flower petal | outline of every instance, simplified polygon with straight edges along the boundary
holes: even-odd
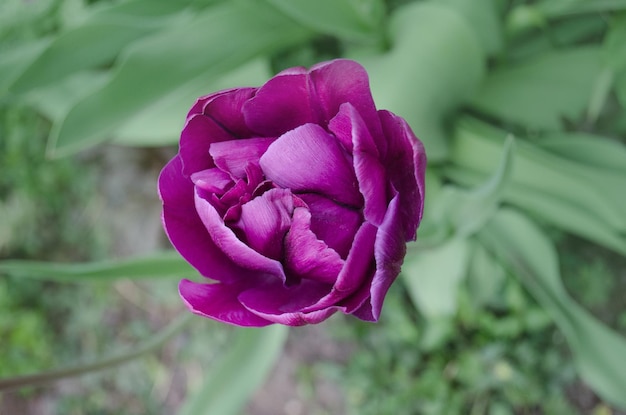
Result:
[[[300,284],[286,287],[282,284],[273,282],[263,286],[243,291],[237,299],[249,310],[255,314],[270,321],[290,326],[299,326],[307,324],[314,324],[326,319],[337,310],[331,309],[326,309],[308,313],[301,312],[302,309],[315,303],[330,290],[330,285],[311,280],[303,280]]]
[[[176,250],[194,267],[204,276],[219,281],[228,282],[243,278],[251,278],[255,273],[238,266],[232,261],[216,246],[203,225],[195,209],[194,202],[194,187],[190,180],[182,175],[182,164],[179,156],[175,156],[163,169],[159,177],[159,191],[163,206],[162,218],[165,231]]]
[[[216,123],[210,118],[200,114],[195,114],[188,119],[181,133],[179,154],[183,163],[183,171],[184,175],[189,176],[195,172],[214,167],[214,164],[209,154],[209,147],[213,142],[232,140],[234,137]]]
[[[200,171],[191,174],[191,180],[195,186],[207,192],[211,193],[224,194],[229,187],[233,185],[233,182],[230,176],[225,172],[217,168],[213,168]]]
[[[317,122],[319,117],[312,105],[313,101],[309,85],[307,73],[298,73],[284,72],[271,79],[258,90],[255,96],[244,104],[243,113],[246,123],[250,129],[262,136],[276,137],[303,124]]]
[[[193,313],[219,321],[239,326],[258,327],[266,326],[273,323],[251,312],[242,305],[237,299],[240,292],[236,286],[221,284],[202,284],[183,279],[179,284],[179,294],[187,306]]]
[[[369,289],[372,277],[375,271],[374,256],[374,245],[376,236],[377,228],[369,223],[365,222],[358,231],[354,239],[354,243],[346,260],[343,268],[340,272],[335,283],[330,292],[316,303],[302,310],[305,312],[310,312],[337,305],[341,303],[343,306],[341,308],[343,312],[350,313],[360,306],[370,295]]]
[[[422,217],[425,192],[424,178],[427,161],[423,144],[417,139],[408,125],[403,119],[387,111],[379,111],[380,117],[384,131],[389,143],[388,150],[384,163],[387,168],[388,177],[400,196],[400,215],[405,228],[405,240],[414,240],[416,236],[416,231]]]
[[[399,275],[406,251],[405,232],[402,222],[401,207],[401,199],[398,193],[391,201],[383,222],[376,235],[376,240],[374,248],[374,255],[376,262],[376,272],[372,281],[370,291],[371,297],[369,302],[364,303],[362,307],[353,314],[366,321],[378,321],[385,296],[388,290],[391,285]]]
[[[291,227],[286,235],[284,239],[284,264],[288,275],[294,275],[303,278],[310,279],[331,284],[334,284],[340,271],[343,267],[344,262],[336,251],[330,248],[322,241],[317,238],[310,228],[311,224],[311,213],[305,208],[296,208],[293,212],[293,216]]]
[[[291,224],[291,217],[294,210],[293,196],[289,190],[283,189],[272,189],[259,196],[241,206],[241,214],[238,221],[231,225],[232,229],[241,231],[242,236],[247,244],[256,251],[269,258],[280,260],[283,255],[283,240]]]
[[[324,126],[338,113],[340,106],[344,103],[351,103],[362,117],[372,135],[376,139],[382,138],[382,132],[375,105],[371,94],[367,72],[360,64],[354,61],[345,59],[339,59],[319,64],[312,67],[310,71],[310,77],[315,89],[317,99],[321,108],[323,118],[322,122]]]
[[[381,163],[378,149],[362,118],[353,105],[349,103],[341,104],[339,112],[335,118],[330,122],[329,127],[340,142],[351,142],[354,169],[358,182],[360,191],[364,200],[364,216],[366,220],[377,226],[381,225],[386,209],[387,202],[385,168]]]
[[[274,140],[274,138],[251,138],[245,139],[217,142],[210,145],[209,152],[217,166],[222,170],[229,173],[235,178],[242,178],[246,177],[246,167],[249,163],[258,164],[260,158]]]
[[[223,128],[236,138],[247,138],[253,135],[245,122],[242,109],[245,103],[254,96],[258,88],[239,88],[230,91],[227,93],[221,94],[206,102],[203,108],[203,113],[211,118]]]
[[[280,187],[289,188],[295,193],[320,193],[346,205],[358,207],[362,206],[363,200],[359,192],[356,178],[349,159],[336,139],[319,126],[314,124],[306,124],[284,134],[271,144],[259,161],[266,177]]]
[[[201,197],[197,191],[195,194],[195,207],[204,227],[217,247],[233,262],[243,268],[258,272],[260,276],[267,275],[275,276],[280,280],[284,282],[286,280],[282,266],[279,262],[266,257],[252,249],[243,242],[237,238],[233,231],[226,226],[215,207]]]
[[[341,258],[346,258],[351,247],[356,233],[363,221],[363,217],[360,211],[338,204],[327,198],[317,194],[309,193],[299,194],[299,196],[309,208],[311,215],[311,230],[316,236],[339,254]]]

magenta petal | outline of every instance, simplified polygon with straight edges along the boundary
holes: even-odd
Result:
[[[376,240],[374,250],[374,254],[376,262],[376,272],[372,281],[370,290],[371,296],[370,301],[365,303],[354,315],[367,321],[377,321],[380,315],[385,295],[391,285],[399,275],[406,251],[405,232],[402,222],[400,195],[396,195],[391,201],[383,222],[376,235]]]
[[[240,303],[237,298],[240,292],[235,286],[220,284],[202,284],[183,279],[179,284],[179,293],[189,309],[196,314],[223,322],[239,326],[250,327],[262,327],[273,323],[251,312]]]
[[[306,73],[282,73],[271,79],[257,91],[255,97],[246,102],[243,108],[243,113],[247,126],[261,136],[271,136],[276,137],[303,124],[317,122],[319,118],[312,105],[311,93],[308,82],[308,77]]]
[[[238,266],[232,261],[216,246],[204,227],[195,209],[194,202],[194,188],[190,180],[182,176],[181,172],[182,166],[180,157],[176,156],[163,169],[159,177],[159,191],[163,204],[163,224],[166,232],[172,244],[184,258],[204,276],[218,281],[227,282],[250,277],[254,274]]]
[[[337,310],[327,309],[309,313],[303,313],[302,309],[315,303],[329,291],[329,285],[310,280],[303,280],[299,285],[287,287],[280,283],[268,284],[262,287],[249,289],[242,292],[238,299],[248,310],[261,317],[276,323],[292,326],[299,326],[307,324],[315,324],[327,318]]]
[[[305,208],[296,208],[293,213],[293,217],[291,227],[284,240],[285,250],[284,264],[288,274],[327,283],[334,284],[340,271],[343,267],[344,262],[336,251],[332,250],[322,241],[317,238],[310,228],[311,222],[311,213]]]
[[[217,168],[208,169],[196,172],[191,175],[191,180],[195,186],[207,192],[213,193],[222,194],[226,191],[228,187],[232,186],[233,182],[230,176],[225,172]]]
[[[331,291],[316,303],[302,311],[308,312],[317,310],[335,305],[341,301],[350,297],[356,298],[357,303],[350,301],[344,311],[349,313],[362,304],[370,295],[369,289],[372,277],[375,271],[374,257],[374,247],[377,228],[371,224],[366,222],[361,227],[356,234],[354,240],[354,244],[336,281]]]
[[[421,142],[417,139],[408,125],[403,119],[387,111],[379,111],[380,118],[389,143],[387,156],[384,162],[391,182],[400,195],[400,212],[405,228],[405,240],[414,240],[416,236],[416,231],[422,217],[425,192],[424,176],[427,162],[424,148]]]
[[[254,96],[258,88],[238,88],[225,94],[221,94],[208,101],[203,108],[203,113],[209,116],[218,123],[218,124],[232,135],[238,138],[246,138],[252,135],[245,122],[242,109],[245,103]]]
[[[271,144],[260,160],[260,164],[267,178],[279,186],[292,189],[295,193],[320,193],[346,205],[360,207],[363,202],[359,192],[356,178],[349,160],[336,139],[319,126],[314,124],[305,124],[283,135]]]
[[[311,68],[310,75],[320,106],[321,104],[325,125],[338,113],[340,106],[344,103],[349,103],[354,106],[365,122],[367,128],[376,140],[383,136],[379,119],[376,112],[376,108],[370,91],[368,75],[364,68],[356,61],[342,59],[332,61],[319,64]]]
[[[203,96],[199,97],[191,108],[188,112],[187,117],[188,118],[195,114],[202,114],[205,106],[210,102],[219,96],[231,93],[237,89],[235,88],[229,89],[219,91]]]
[[[272,189],[241,206],[241,214],[238,221],[230,227],[241,231],[248,245],[256,251],[270,258],[280,260],[283,255],[283,240],[291,224],[291,216],[294,210],[293,197],[290,191],[285,189]]]
[[[261,275],[269,275],[277,277],[280,280],[285,281],[285,277],[282,265],[278,262],[262,255],[251,248],[237,238],[233,231],[226,226],[216,209],[209,202],[205,200],[196,192],[195,197],[195,206],[199,216],[206,230],[211,237],[216,246],[233,262],[244,268],[256,271]]]
[[[188,176],[195,172],[214,167],[213,162],[209,154],[209,148],[212,143],[222,141],[231,140],[234,138],[210,118],[200,114],[196,114],[191,116],[187,121],[181,134],[179,153],[183,163],[183,173]]]
[[[265,152],[274,139],[272,138],[252,138],[218,142],[210,144],[209,152],[217,166],[222,170],[229,173],[235,178],[242,178],[246,177],[246,168],[249,163],[258,164],[259,159]]]
[[[363,221],[363,217],[359,210],[353,209],[340,205],[325,197],[315,194],[307,194],[298,195],[307,205],[311,213],[311,229],[316,236],[339,254],[341,258],[346,258],[351,247],[356,233]]]
[[[364,211],[365,219],[377,226],[381,225],[386,209],[387,202],[385,169],[380,160],[379,152],[374,141],[363,120],[352,104],[347,103],[341,105],[339,112],[331,122],[329,128],[341,142],[350,141],[353,155],[353,163],[360,190],[365,202]]]

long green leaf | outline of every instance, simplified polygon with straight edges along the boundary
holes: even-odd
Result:
[[[319,32],[337,36],[347,40],[372,42],[382,37],[382,26],[384,14],[384,3],[380,0],[357,1],[351,0],[265,0],[295,20]]]
[[[148,257],[85,263],[59,263],[23,260],[6,260],[0,261],[0,274],[4,274],[17,277],[68,282],[95,281],[106,281],[124,278],[139,279],[164,278],[194,278],[198,274],[177,252],[171,251]]]
[[[475,108],[506,121],[517,123],[528,128],[551,130],[561,130],[563,117],[574,119],[578,118],[589,103],[595,81],[602,70],[600,49],[596,46],[551,52],[539,57],[497,68],[488,76],[480,91],[475,95],[472,104]]]
[[[446,160],[448,153],[448,135],[444,128],[444,119],[475,92],[483,78],[485,54],[474,29],[457,9],[447,4],[429,1],[425,2],[413,2],[396,10],[391,19],[392,51],[382,56],[355,56],[365,65],[370,75],[373,94],[379,108],[386,108],[403,117],[407,120],[416,134],[424,143],[431,162]]]
[[[145,354],[156,350],[167,341],[177,334],[191,319],[192,313],[185,313],[184,315],[175,320],[163,329],[131,350],[100,359],[98,359],[75,366],[26,375],[0,379],[0,391],[40,385],[51,382],[111,368],[117,365],[122,364],[139,357]]]
[[[211,368],[205,379],[203,386],[186,401],[178,415],[236,415],[247,402],[256,389],[261,385],[281,353],[288,333],[288,327],[276,325],[265,328],[240,328],[236,329],[235,337],[228,348],[220,359],[216,367]]]
[[[260,55],[299,43],[311,36],[312,32],[261,2],[249,0],[238,0],[213,6],[199,13],[192,22],[175,27],[137,42],[129,50],[110,83],[99,91],[78,103],[61,123],[54,126],[49,143],[49,152],[53,155],[68,154],[103,141],[114,131],[160,97],[176,89],[186,82],[203,74],[210,79],[226,72]]]
[[[178,21],[188,20],[185,16],[177,13],[186,5],[187,1],[173,2],[166,0],[133,0],[96,11],[79,26],[62,33],[35,59],[13,83],[10,88],[11,92],[20,94],[39,87],[52,84],[76,72],[111,63],[128,44]],[[143,14],[137,14],[137,9],[143,9]]]
[[[550,241],[535,224],[522,215],[512,210],[501,210],[479,235],[481,241],[508,264],[513,272],[520,276],[523,282],[552,317],[567,338],[579,374],[605,401],[626,410],[626,395],[623,390],[626,383],[626,339],[618,335],[592,316],[570,298],[562,285],[556,251]]]

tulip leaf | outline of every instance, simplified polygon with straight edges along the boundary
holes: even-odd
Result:
[[[511,183],[521,185],[526,188],[543,193],[550,198],[556,197],[575,205],[600,219],[618,232],[626,232],[626,194],[621,191],[624,178],[622,174],[579,163],[546,151],[539,147],[520,140],[516,151]],[[467,118],[458,123],[451,159],[454,165],[485,174],[490,174],[499,162],[503,139],[507,136],[505,132],[473,119]]]
[[[498,14],[496,0],[444,0],[442,1],[456,8],[468,21],[476,32],[482,46],[486,53],[490,55],[494,54],[502,49],[503,45],[503,30],[500,16]]]
[[[602,69],[600,48],[595,47],[583,47],[573,49],[550,52],[540,56],[496,68],[487,78],[481,89],[475,95],[471,104],[477,109],[500,119],[534,129],[545,130],[560,130],[562,126],[562,118],[575,119],[582,115],[590,100],[595,82]]]
[[[16,47],[2,51],[2,59],[0,59],[0,97],[6,93],[11,84],[46,48],[51,40],[42,38],[41,40],[29,42],[25,44],[20,44]]]
[[[457,237],[450,239],[441,245],[427,249],[412,250],[409,246],[409,251],[402,269],[403,280],[406,285],[411,299],[417,309],[429,319],[452,316],[456,312],[458,287],[465,276],[469,260],[470,244],[469,239]]]
[[[186,16],[178,13],[188,2],[173,2],[165,0],[134,0],[129,2],[123,3],[97,10],[80,25],[61,33],[49,45],[24,71],[13,83],[10,88],[13,93],[20,94],[39,87],[52,84],[76,72],[109,64],[116,58],[122,49],[132,42],[158,30]]]
[[[534,223],[521,214],[513,210],[501,210],[478,236],[488,249],[499,256],[521,280],[550,315],[567,338],[579,375],[598,395],[608,402],[622,409],[626,409],[626,396],[623,391],[626,381],[626,339],[610,329],[591,315],[571,298],[562,285],[556,251],[549,239]]]
[[[474,29],[455,7],[443,3],[429,2],[413,2],[395,10],[390,21],[392,45],[391,51],[381,56],[354,56],[362,62],[369,72],[373,95],[378,107],[388,109],[407,120],[416,134],[423,142],[431,163],[447,159],[448,137],[443,125],[445,118],[476,91],[483,77],[485,55]]]
[[[185,24],[178,25],[133,43],[118,66],[110,83],[75,105],[63,121],[54,125],[49,144],[49,154],[58,156],[71,153],[106,140],[119,127],[130,120],[150,104],[189,81],[202,75],[209,79],[220,75],[260,55],[302,42],[311,36],[312,32],[266,5],[252,0],[239,0],[217,4],[198,13],[192,21]]]
[[[626,10],[626,0],[595,0],[591,1],[587,0],[545,0],[536,5],[537,11],[550,18],[556,18],[576,14],[593,13]]]
[[[384,2],[380,0],[357,1],[353,0],[318,0],[314,1],[306,0],[265,0],[290,17],[308,27],[318,32],[336,36],[347,40],[362,41],[370,41],[381,36],[382,19],[384,15]]]
[[[153,256],[120,260],[109,260],[97,262],[81,263],[60,263],[23,260],[0,260],[0,273],[16,277],[65,282],[100,281],[107,281],[124,278],[138,279],[155,278],[194,278],[199,274],[176,252],[170,251],[161,253]]]
[[[208,79],[203,75],[183,84],[178,88],[160,97],[140,111],[137,115],[124,124],[114,134],[113,142],[117,144],[130,145],[131,146],[177,144],[185,120],[184,116],[198,97],[218,90],[245,85],[255,86],[263,84],[271,75],[269,65],[266,59],[260,58],[245,64],[228,73],[214,79]]]
[[[237,328],[229,347],[219,359],[217,366],[212,368],[205,376],[204,383],[198,391],[194,391],[177,414],[181,415],[237,415],[257,388],[260,386],[279,357],[287,337],[288,327],[279,325],[274,325],[263,328]]]

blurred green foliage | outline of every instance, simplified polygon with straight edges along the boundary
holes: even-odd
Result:
[[[89,219],[96,170],[83,155],[61,158],[106,142],[131,146],[175,145],[185,112],[197,96],[225,87],[260,84],[275,71],[342,56],[357,59],[366,66],[377,105],[405,117],[426,146],[429,158],[427,207],[417,243],[410,247],[401,279],[389,295],[380,325],[373,326],[337,318],[329,324],[332,334],[356,348],[347,365],[318,365],[311,369],[343,386],[348,414],[562,414],[610,411],[608,404],[625,409],[626,305],[623,294],[626,287],[626,146],[626,0],[322,0],[318,1],[246,0],[37,0],[6,0],[0,6],[0,256],[62,261],[102,258],[106,239]],[[156,266],[160,276],[190,272],[186,266],[149,257],[129,264],[59,265],[46,276],[44,263],[7,261],[0,284],[1,375],[10,375],[73,360],[78,350],[98,355],[111,337],[124,341],[148,336],[152,329],[145,315],[111,316],[111,282],[60,285],[23,279],[26,275],[65,281],[94,280],[111,270],[111,277],[143,278]],[[159,380],[140,378],[145,367],[157,379],[166,369],[154,359],[101,380],[88,380],[91,396],[71,395],[59,401],[59,413],[98,413],[109,397],[105,384],[126,397],[106,408],[115,413],[161,413],[151,389]],[[266,372],[267,361],[241,359],[254,351],[255,341],[266,341],[268,355],[277,356],[283,334],[277,332],[220,355],[226,362],[245,362],[253,376],[246,392],[225,396],[224,408],[237,408]],[[213,359],[220,353],[203,345],[221,345],[223,331],[213,343],[199,333],[181,352]],[[597,393],[591,407],[582,405],[570,391],[580,379]],[[105,317],[114,322],[130,320],[128,326],[90,331]],[[199,408],[204,396],[198,393],[185,408]],[[63,341],[79,338],[81,343],[67,348]],[[163,282],[163,291],[172,290],[171,282]],[[216,381],[208,371],[206,385]]]

